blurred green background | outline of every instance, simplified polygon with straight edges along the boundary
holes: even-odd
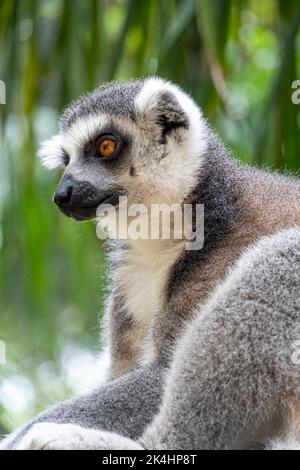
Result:
[[[6,104],[0,104],[0,340],[5,341],[7,350],[7,365],[0,365],[0,433],[10,430],[50,404],[84,388],[89,381],[99,342],[97,324],[102,311],[105,285],[105,264],[103,248],[91,223],[79,224],[62,216],[50,201],[59,176],[40,169],[35,155],[39,141],[50,136],[56,130],[57,115],[72,99],[105,81],[156,74],[177,82],[189,91],[201,105],[209,119],[238,158],[261,165],[296,172],[300,162],[299,140],[300,106],[291,104],[292,82],[300,77],[300,2],[296,0],[1,0],[0,5],[0,79],[6,84]]]

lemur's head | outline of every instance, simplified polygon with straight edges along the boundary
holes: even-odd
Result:
[[[196,184],[197,176],[206,147],[207,128],[200,111],[191,98],[175,85],[158,78],[148,78],[143,80],[107,84],[72,104],[62,115],[59,133],[43,144],[40,153],[43,162],[48,168],[65,167],[64,173],[54,197],[54,201],[64,213],[78,220],[95,219],[97,207],[103,202],[117,205],[120,195],[127,195],[129,203],[175,203],[182,202]]]

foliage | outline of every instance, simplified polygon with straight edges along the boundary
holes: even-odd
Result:
[[[7,430],[22,422],[47,405],[82,387],[82,374],[94,357],[98,342],[96,328],[103,304],[105,263],[102,244],[96,238],[92,224],[79,225],[61,216],[51,204],[51,196],[59,175],[46,174],[38,165],[35,156],[38,142],[55,131],[57,115],[71,100],[106,80],[157,74],[177,82],[189,91],[201,105],[209,119],[237,156],[245,161],[292,171],[298,170],[300,157],[299,142],[300,108],[291,102],[291,83],[299,77],[300,39],[300,4],[295,0],[109,0],[1,0],[0,5],[0,79],[6,83],[6,105],[0,105],[1,145],[0,168],[0,339],[7,343],[7,364],[0,367],[0,421]]]

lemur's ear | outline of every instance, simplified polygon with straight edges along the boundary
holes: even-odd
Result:
[[[183,132],[189,128],[189,120],[188,115],[181,102],[182,100],[183,92],[173,85],[158,79],[149,79],[145,84],[136,101],[136,109],[138,116],[145,118],[149,124],[152,123],[158,126],[160,133],[162,143],[165,143],[167,136],[172,134],[175,137],[179,137]],[[186,96],[185,94],[185,99],[190,99]]]
[[[175,135],[177,130],[184,130],[188,129],[189,125],[188,118],[185,112],[177,100],[175,96],[172,92],[168,91],[161,91],[158,95],[155,110],[156,117],[155,118],[155,122],[161,127],[161,131],[162,143],[165,143],[167,135],[171,134],[174,130]]]
[[[60,168],[65,166],[66,160],[66,154],[62,146],[62,137],[59,133],[51,138],[43,142],[42,143],[38,152],[38,156],[43,166],[51,170],[56,168]]]

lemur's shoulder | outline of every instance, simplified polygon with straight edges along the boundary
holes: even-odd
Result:
[[[214,154],[210,153],[207,157],[198,188],[192,199],[204,203],[205,217],[204,232],[205,236],[203,249],[198,251],[184,251],[171,268],[166,289],[168,308],[171,314],[160,321],[165,324],[156,327],[162,331],[166,331],[168,335],[180,329],[181,322],[186,322],[198,305],[203,303],[220,280],[224,278],[228,270],[232,265],[243,253],[245,249],[262,237],[274,234],[284,228],[300,226],[300,183],[297,178],[261,170],[249,166],[245,166],[235,161],[225,153]]]

